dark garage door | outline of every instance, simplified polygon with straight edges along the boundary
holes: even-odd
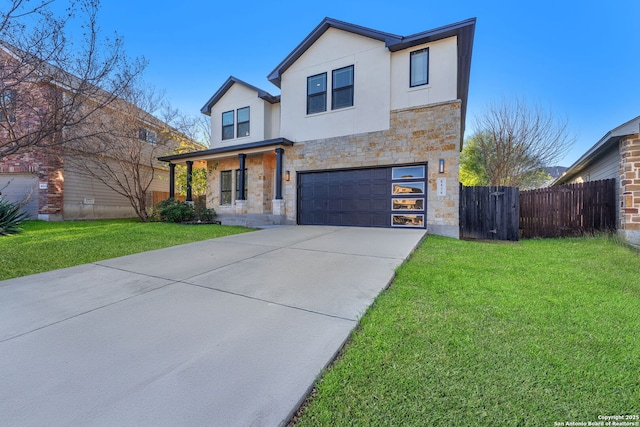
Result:
[[[382,227],[415,227],[424,228],[425,224],[424,220],[426,209],[426,165],[409,165],[411,166],[318,171],[298,173],[298,223],[304,225],[332,225]]]

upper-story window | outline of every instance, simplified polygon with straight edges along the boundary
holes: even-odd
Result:
[[[250,107],[246,106],[235,111],[233,110],[222,113],[222,140],[226,140],[231,139],[245,137],[250,135]],[[237,122],[237,129],[235,125]]]
[[[428,84],[428,70],[429,52],[427,47],[410,53],[410,87],[420,86]]]
[[[307,77],[307,114],[311,114],[326,111],[327,99],[327,74],[325,73]]]
[[[153,131],[145,128],[139,128],[138,131],[138,137],[140,140],[149,142],[154,144],[157,143],[157,136],[156,132]]]
[[[337,109],[349,107],[354,105],[354,65],[349,66],[332,71],[332,109]]]
[[[222,140],[233,139],[234,137],[234,111],[222,112]]]
[[[237,132],[236,136],[237,138],[249,136],[250,134],[250,107],[245,107],[237,110]]]
[[[1,93],[0,96],[0,121],[16,122],[15,114],[16,106],[16,92],[12,90],[8,90]]]

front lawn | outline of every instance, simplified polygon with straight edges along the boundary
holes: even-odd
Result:
[[[320,380],[297,426],[532,426],[585,425],[602,421],[602,416],[631,415],[631,423],[640,413],[640,254],[606,237],[523,241],[519,243],[480,243],[429,236],[406,264],[400,268],[391,287],[382,293],[366,314],[341,355]]]
[[[172,223],[142,223],[136,219],[119,220],[56,222],[28,221],[21,227],[25,230],[20,234],[0,237],[0,280],[23,276],[145,251],[244,232],[250,230],[245,228],[214,225],[184,225]]]

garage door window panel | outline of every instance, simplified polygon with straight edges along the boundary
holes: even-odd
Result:
[[[401,214],[393,214],[392,217],[392,226],[397,227],[417,227],[421,228],[424,227],[424,215],[422,214],[415,215]]]
[[[424,198],[418,198],[414,199],[392,199],[392,210],[396,211],[401,210],[413,210],[424,211]]]
[[[393,168],[392,173],[392,180],[411,179],[423,179],[425,176],[425,166],[413,166],[411,167],[399,167]]]
[[[425,194],[425,182],[403,182],[401,183],[392,183],[392,195],[421,195]]]

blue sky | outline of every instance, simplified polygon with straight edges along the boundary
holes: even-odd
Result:
[[[300,1],[266,1],[220,2],[213,0],[188,0],[180,2],[159,2],[155,0],[104,0],[99,17],[103,33],[124,35],[126,50],[130,56],[145,56],[150,62],[146,74],[146,81],[164,91],[166,98],[184,113],[196,115],[210,97],[231,74],[273,94],[280,91],[267,80],[266,75],[326,16],[398,35],[409,35],[473,17],[477,18],[471,73],[467,131],[473,130],[473,118],[483,112],[489,102],[505,98],[521,97],[547,108],[568,120],[571,133],[576,136],[576,144],[561,164],[567,167],[610,130],[640,114],[640,0],[583,1],[501,1],[425,0],[410,2],[327,0],[316,3]]]

